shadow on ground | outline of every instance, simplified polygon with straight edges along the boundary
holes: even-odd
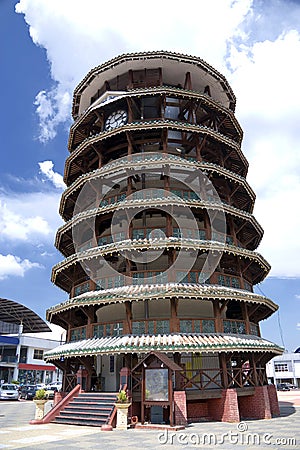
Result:
[[[295,414],[296,410],[292,403],[288,402],[280,402],[280,417],[286,417]]]

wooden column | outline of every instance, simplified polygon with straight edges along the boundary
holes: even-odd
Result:
[[[132,332],[132,302],[127,301],[125,302],[126,320],[126,333],[131,334]]]
[[[129,97],[127,97],[128,116],[128,123],[132,123],[133,121],[133,116],[132,99]]]
[[[185,76],[184,88],[190,90],[192,89],[191,75],[190,72],[187,72]]]
[[[245,328],[246,334],[251,334],[250,331],[250,324],[248,310],[248,304],[243,302],[241,306],[242,306],[243,320],[244,318],[245,324]]]
[[[228,387],[228,379],[227,370],[226,357],[224,353],[220,353],[219,356],[220,365],[222,370],[222,381],[224,389],[227,389]]]
[[[213,302],[213,307],[215,322],[215,332],[223,332],[222,325],[221,314],[220,310],[219,301],[216,299],[215,299],[211,302]]]
[[[255,383],[255,387],[256,386],[260,385],[258,383],[257,368],[255,359],[254,354],[251,354],[251,361],[253,369],[253,378]]]
[[[181,379],[181,375],[179,371],[175,371],[175,390],[180,390]],[[179,352],[175,352],[174,355],[174,362],[179,366],[181,366],[181,355]]]
[[[170,333],[177,332],[179,332],[179,320],[177,316],[178,303],[178,299],[174,298],[171,298],[170,301],[171,318],[170,319]]]
[[[170,398],[168,398],[169,403],[170,415],[170,426],[172,427],[174,424],[174,410],[173,412],[174,407],[173,394],[172,375],[172,372],[169,367],[168,370],[168,390]]]

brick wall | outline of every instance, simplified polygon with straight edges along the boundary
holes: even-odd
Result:
[[[208,399],[208,410],[209,416],[216,420],[226,422],[239,422],[240,420],[239,409],[238,404],[237,393],[235,389],[223,389],[222,392],[222,397],[220,398]]]
[[[187,415],[188,421],[189,423],[194,422],[198,422],[204,419],[204,420],[209,418],[208,410],[208,406],[207,402],[193,401],[187,403]]]
[[[243,396],[239,397],[239,406],[240,414],[242,418],[263,419],[271,419],[271,411],[269,397],[268,386],[257,386],[253,395],[249,396]]]
[[[187,423],[187,412],[186,395],[185,391],[174,391],[174,395],[175,413],[175,417],[174,417],[176,426],[177,425],[186,425]]]
[[[280,415],[280,411],[279,406],[277,392],[276,387],[273,385],[269,385],[267,386],[268,392],[270,405],[270,409],[272,417],[275,417]]]

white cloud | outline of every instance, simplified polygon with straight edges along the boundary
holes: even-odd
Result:
[[[0,194],[0,216],[1,238],[1,242],[11,241],[15,244],[19,242],[24,241],[35,243],[42,240],[44,242],[50,239],[53,241],[54,232],[60,224],[59,216],[57,212],[58,208],[59,198],[59,194],[50,193],[34,192],[36,193]],[[33,211],[38,211],[38,214],[34,214]]]
[[[5,255],[0,254],[0,280],[6,279],[10,276],[15,276],[24,277],[25,273],[29,270],[33,268],[43,268],[39,263],[32,262],[27,259],[23,259],[23,260],[19,257],[11,254]]]
[[[66,187],[65,183],[64,183],[62,175],[58,173],[53,171],[54,166],[53,162],[48,160],[49,161],[44,161],[39,163],[40,171],[53,183],[55,187],[63,189],[67,188]]]
[[[153,0],[146,13],[137,0],[132,0],[128,3],[121,0],[115,0],[113,11],[110,3],[93,0],[86,1],[83,9],[81,0],[53,0],[49,2],[38,0],[21,0],[16,5],[16,12],[23,14],[28,25],[31,38],[35,44],[46,49],[52,77],[56,84],[50,91],[43,90],[38,93],[35,100],[40,121],[40,140],[44,142],[55,137],[57,125],[70,117],[72,93],[75,86],[91,68],[121,53],[128,52],[164,49],[199,55],[221,70],[224,66],[224,57],[227,51],[228,42],[235,36],[240,36],[242,32],[239,26],[251,9],[252,0],[212,0],[208,1],[190,0],[188,9],[194,12],[184,19],[182,9],[173,7],[173,2],[167,1]],[[151,23],[151,27],[145,33],[145,23]],[[216,39],[216,29],[218,34],[218,39]]]
[[[49,226],[45,219],[40,216],[35,216],[23,217],[15,211],[10,208],[7,204],[2,202],[0,205],[1,206],[0,219],[0,224],[2,231],[2,239],[23,240],[27,240],[30,235],[38,234],[47,235],[50,231]]]
[[[243,150],[250,162],[248,181],[254,189],[257,195],[254,213],[266,232],[259,250],[270,262],[272,266],[271,275],[276,276],[300,276],[299,256],[300,252],[300,240],[298,234],[300,227],[300,212],[298,207],[300,190],[300,137],[297,119],[300,115],[300,90],[297,86],[300,75],[300,67],[294,55],[300,55],[300,34],[294,30],[281,35],[275,40],[256,43],[249,48],[244,46],[231,52],[229,60],[234,70],[230,80],[237,97],[237,116],[240,120],[245,133]]]

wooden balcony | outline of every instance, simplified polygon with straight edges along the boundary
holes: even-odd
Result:
[[[99,322],[89,325],[71,328],[69,335],[69,341],[78,341],[90,338],[98,338],[112,336],[118,336],[127,334],[138,335],[147,334],[151,335],[166,334],[172,333],[170,319],[152,318],[148,319],[132,320],[130,324],[126,320],[122,321]],[[172,326],[177,328],[175,331],[182,333],[215,333],[216,327],[216,320],[213,318],[174,318]],[[223,319],[221,332],[227,334],[246,334],[246,322],[242,320]],[[250,322],[250,334],[259,336],[259,325]]]
[[[211,276],[200,271],[191,271],[187,273],[182,271],[175,271],[167,276],[167,274],[160,270],[154,270],[150,271],[137,271],[126,274],[129,278],[130,284],[134,285],[153,284],[157,284],[173,282],[188,283],[201,283],[224,286],[239,289],[243,289],[248,291],[252,291],[252,286],[248,281],[241,277],[218,272],[214,272]],[[88,280],[78,284],[72,289],[70,297],[72,298],[89,291],[111,289],[126,285],[126,279],[125,274],[120,274],[113,277],[100,278],[94,281]]]

